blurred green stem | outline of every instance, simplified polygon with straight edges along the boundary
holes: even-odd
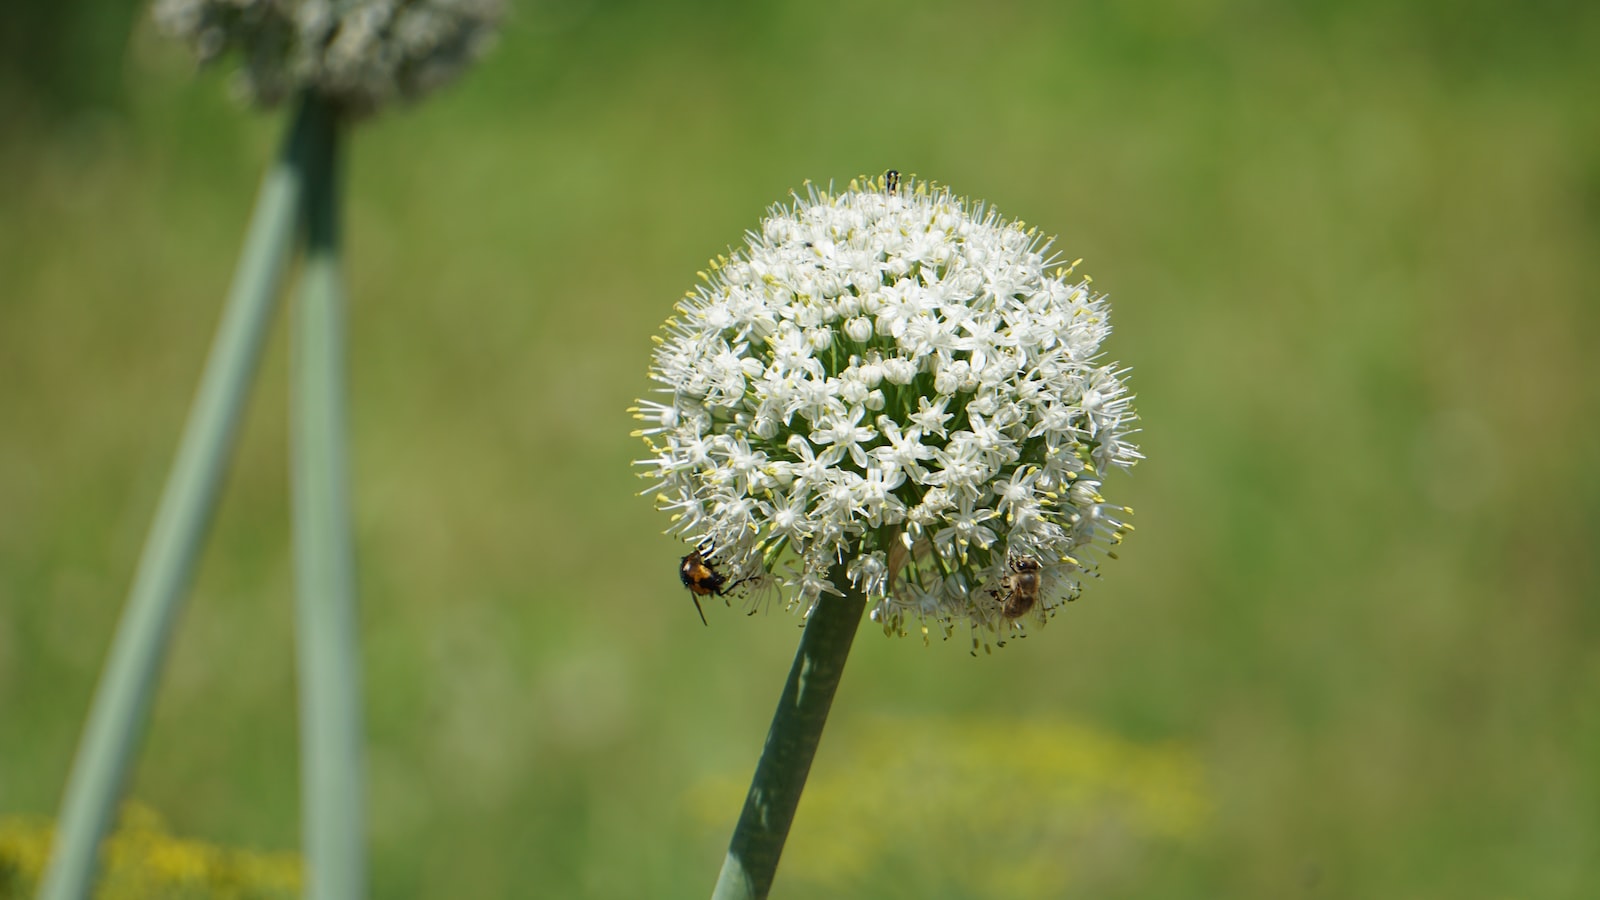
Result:
[[[849,586],[843,564],[833,567],[829,580],[845,592],[841,597],[825,593],[807,623],[713,895],[714,900],[760,900],[768,895],[782,850],[866,603],[863,593]]]
[[[148,714],[151,698],[182,600],[191,585],[197,557],[216,505],[280,288],[281,278],[299,222],[307,141],[308,109],[299,109],[276,162],[265,177],[207,363],[137,567],[130,594],[96,692],[64,796],[53,853],[39,891],[40,900],[81,900],[89,895],[97,870],[97,848],[109,827]]]
[[[361,685],[346,446],[344,299],[340,271],[340,117],[328,103],[314,100],[306,187],[307,245],[300,292],[292,317],[292,467],[302,774],[302,832],[307,872],[306,897],[312,900],[355,900],[366,895]]]

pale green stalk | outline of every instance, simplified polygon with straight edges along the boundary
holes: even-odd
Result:
[[[843,564],[830,571],[830,582],[844,590],[843,596],[825,594],[809,617],[713,895],[713,900],[760,900],[768,895],[781,853],[855,635],[865,607],[865,595],[849,586]]]
[[[279,292],[281,277],[299,221],[306,142],[306,109],[299,110],[277,160],[264,179],[217,332],[170,471],[140,558],[129,596],[100,679],[65,792],[53,852],[40,887],[40,900],[81,900],[89,895],[97,870],[97,848],[111,824],[135,750],[142,736],[154,689],[182,600],[191,584],[198,554],[213,514]]]
[[[315,100],[306,190],[307,248],[298,303],[292,314],[292,466],[302,778],[302,829],[309,900],[357,900],[365,895],[363,724],[358,633],[347,466],[345,383],[345,306],[340,270],[339,163],[342,123],[336,109]]]

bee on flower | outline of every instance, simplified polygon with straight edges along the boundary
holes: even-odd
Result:
[[[1109,330],[1107,301],[1054,252],[1051,240],[949,190],[894,173],[835,192],[809,189],[771,211],[742,247],[716,261],[662,329],[649,371],[658,395],[633,409],[649,454],[637,463],[660,507],[674,516],[670,530],[695,547],[716,547],[719,570],[729,583],[750,578],[775,585],[790,606],[808,614],[824,594],[845,588],[828,581],[829,568],[843,563],[850,587],[865,593],[874,619],[892,633],[906,633],[908,622],[932,619],[948,630],[957,621],[1002,638],[1048,620],[1131,529],[1128,509],[1102,496],[1103,478],[1140,460],[1126,370],[1099,357]]]
[[[719,571],[714,561],[699,547],[681,558],[679,565],[680,579],[689,592],[703,624],[709,625],[700,602],[701,597],[727,597],[734,591],[754,579],[753,575],[733,582]]]

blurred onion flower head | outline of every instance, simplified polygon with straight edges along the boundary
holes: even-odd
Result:
[[[203,65],[235,49],[244,60],[239,82],[244,93],[254,104],[269,108],[301,88],[315,89],[355,114],[369,114],[396,97],[411,101],[452,79],[485,51],[503,14],[504,0],[195,0],[156,0],[152,11],[160,29],[189,43]]]
[[[840,561],[886,631],[903,634],[910,619],[937,621],[947,637],[957,620],[1003,637],[1047,619],[1124,536],[1128,511],[1101,496],[1102,474],[1140,460],[1124,369],[1097,361],[1109,330],[1106,302],[1053,253],[1051,240],[945,188],[893,178],[857,181],[837,195],[810,187],[789,206],[776,205],[743,247],[717,260],[663,328],[649,373],[665,397],[634,408],[651,455],[639,462],[660,507],[674,515],[671,528],[711,559],[731,582],[745,579],[753,607],[776,588],[806,614],[830,591],[829,567]],[[1037,603],[1010,602],[1025,569],[1036,574]]]

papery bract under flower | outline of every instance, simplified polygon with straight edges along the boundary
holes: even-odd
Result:
[[[1080,591],[1082,579],[1129,529],[1126,510],[1101,496],[1102,474],[1140,459],[1124,369],[1097,361],[1109,328],[1105,299],[1054,257],[1050,241],[985,207],[908,178],[900,190],[886,191],[882,181],[855,182],[840,194],[811,189],[772,211],[742,247],[713,262],[704,284],[686,296],[658,339],[650,374],[663,398],[635,408],[650,455],[639,461],[661,508],[674,514],[671,530],[702,549],[734,578],[779,587],[790,605],[808,612],[827,588],[828,567],[841,561],[887,631],[904,633],[909,620],[965,621],[1002,636],[1047,616]],[[1037,561],[1041,596],[1028,615],[1012,620],[1003,614],[1017,560]]]

